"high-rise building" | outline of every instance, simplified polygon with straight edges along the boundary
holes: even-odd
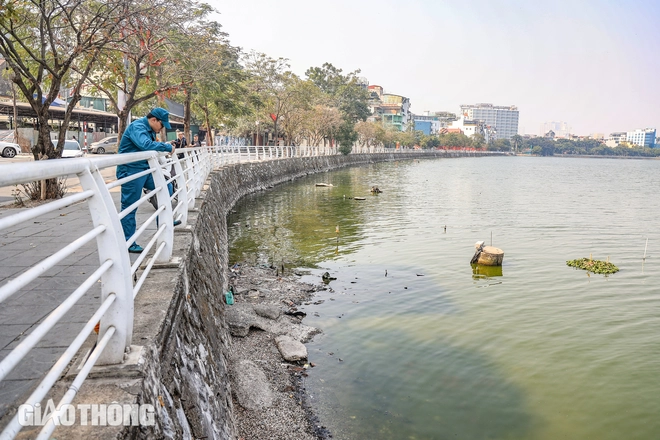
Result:
[[[472,105],[461,105],[461,112],[465,119],[479,121],[483,122],[489,129],[493,131],[495,139],[509,139],[518,133],[518,128],[519,112],[516,106],[494,106],[491,104],[482,104]]]
[[[626,133],[626,141],[631,144],[643,147],[655,148],[655,144],[656,130],[651,128],[647,128],[645,129],[637,129],[634,131],[630,131]]]
[[[563,138],[568,136],[571,132],[571,127],[566,122],[560,121],[552,121],[541,124],[540,135],[545,136],[548,132],[552,131],[555,133],[555,137]]]

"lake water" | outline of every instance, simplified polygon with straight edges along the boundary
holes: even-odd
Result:
[[[324,331],[307,345],[310,361],[317,365],[309,370],[306,386],[322,423],[339,439],[660,439],[660,183],[660,161],[515,157],[493,157],[408,161],[353,168],[311,176],[241,200],[230,217],[231,262],[242,260],[310,269],[301,279],[318,284],[324,271],[337,278],[313,300],[324,302],[305,306],[305,322]],[[477,240],[489,243],[506,252],[501,273],[473,269],[469,263]],[[621,272],[606,277],[567,267],[566,260],[591,256],[617,264]],[[373,196],[368,189],[377,184],[384,193]],[[314,187],[315,182],[332,183],[332,188]],[[351,200],[353,196],[367,197],[364,201]]]

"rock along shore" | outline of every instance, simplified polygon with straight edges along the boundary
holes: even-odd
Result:
[[[302,324],[304,313],[298,310],[298,306],[312,297],[322,287],[301,283],[295,274],[289,273],[282,277],[279,269],[272,267],[236,265],[230,271],[230,284],[234,289],[234,305],[227,305],[226,320],[232,339],[229,355],[229,367],[233,404],[240,440],[326,439],[332,436],[321,426],[307,402],[305,387],[306,372],[314,364],[309,362],[304,344],[321,330]]]

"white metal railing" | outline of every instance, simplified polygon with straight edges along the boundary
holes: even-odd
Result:
[[[57,407],[70,403],[93,365],[120,364],[132,341],[134,314],[134,300],[154,264],[168,262],[172,254],[174,234],[174,221],[179,220],[184,226],[209,174],[213,169],[237,163],[300,157],[336,155],[337,148],[294,146],[251,146],[226,144],[177,150],[171,157],[163,153],[144,152],[94,158],[64,159],[0,165],[0,187],[8,186],[73,175],[78,177],[82,190],[59,199],[0,218],[0,232],[79,202],[85,202],[92,227],[79,237],[0,286],[0,304],[85,245],[95,241],[100,265],[26,337],[0,362],[0,382],[4,379],[56,324],[66,316],[79,299],[101,280],[101,297],[99,305],[80,332],[24,403],[32,406],[41,402],[99,322],[97,343],[72,385]],[[152,177],[155,188],[122,211],[110,195],[112,189],[148,174]],[[157,198],[157,209],[136,227],[134,235],[126,241],[120,220],[153,197]],[[104,181],[102,171],[116,166],[146,160],[148,169],[118,180]],[[14,438],[21,429],[17,413],[0,434],[0,440]],[[143,252],[131,263],[128,251],[129,245],[139,239],[145,244]],[[37,438],[47,439],[53,431],[57,422],[51,418]],[[353,153],[372,153],[405,151],[370,147],[357,150]]]
[[[0,232],[79,202],[86,202],[91,225],[90,230],[81,232],[79,237],[0,286],[0,304],[84,246],[95,241],[99,259],[99,267],[60,304],[0,362],[0,382],[4,379],[56,324],[61,321],[86,292],[101,279],[101,298],[99,306],[76,337],[28,398],[25,404],[34,405],[41,402],[99,322],[98,342],[71,387],[57,407],[69,403],[94,364],[100,365],[121,363],[132,339],[134,300],[154,264],[170,261],[174,232],[173,220],[180,220],[185,226],[188,211],[194,204],[212,168],[211,157],[214,148],[202,147],[181,150],[183,158],[179,159],[176,155],[168,159],[163,153],[147,152],[118,155],[111,157],[51,160],[25,163],[0,165],[0,187],[73,175],[80,180],[81,192],[0,218]],[[109,190],[146,175],[152,175],[155,189],[122,211],[117,208]],[[127,241],[124,236],[120,220],[152,197],[156,197],[158,209],[141,224],[136,225],[136,233]],[[101,172],[105,169],[146,159],[149,168],[120,180],[104,181]],[[21,429],[17,413],[0,434],[0,438],[14,438]],[[146,242],[143,251],[132,264],[128,252],[129,244],[138,239]],[[56,426],[52,419],[42,430],[38,438],[48,438]],[[170,197],[168,186],[174,183],[177,188]],[[152,258],[140,273],[140,268],[147,257]],[[175,175],[171,177],[170,169],[175,169]],[[133,284],[134,275],[139,276]]]

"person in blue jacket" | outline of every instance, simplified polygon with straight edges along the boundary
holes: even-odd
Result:
[[[122,136],[118,150],[118,154],[132,153],[144,151],[173,152],[174,148],[173,144],[156,141],[156,134],[164,128],[171,129],[169,121],[169,112],[162,108],[158,107],[153,109],[147,116],[134,121],[129,125]],[[143,188],[153,191],[155,187],[152,175],[150,173],[125,183],[121,187],[121,207],[122,211],[137,201],[141,196]],[[146,160],[117,165],[116,174],[117,179],[121,179],[148,169],[149,165]],[[123,218],[121,222],[125,237],[128,241],[136,231],[136,222],[135,217],[137,208]],[[135,242],[127,250],[132,253],[141,253],[144,249]],[[168,186],[170,196],[173,192],[171,182]],[[175,221],[174,226],[182,222]]]

